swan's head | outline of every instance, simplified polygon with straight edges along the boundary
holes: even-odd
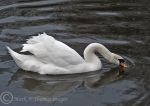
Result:
[[[125,65],[125,61],[124,58],[119,55],[112,53],[112,58],[110,62],[118,65],[122,68],[128,67]]]

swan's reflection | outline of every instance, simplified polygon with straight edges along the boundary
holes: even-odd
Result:
[[[56,75],[58,76],[50,75],[41,75],[33,72],[29,72],[21,70],[20,69],[15,73],[13,75],[8,83],[9,86],[13,84],[13,82],[18,82],[19,84],[21,83],[22,88],[23,88],[33,93],[34,94],[38,94],[38,95],[55,97],[63,95],[65,93],[77,88],[80,88],[81,86],[85,88],[97,88],[101,86],[112,82],[117,80],[118,78],[117,76],[118,72],[118,68],[113,68],[108,71],[109,70],[103,70],[92,72],[79,74],[69,75]]]

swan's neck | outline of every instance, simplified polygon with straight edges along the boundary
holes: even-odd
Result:
[[[95,52],[97,52],[101,54],[104,58],[110,61],[112,57],[112,53],[104,46],[101,44],[97,43],[93,43],[89,45],[85,48],[84,53],[84,57],[86,62],[91,63],[96,65],[101,64],[101,63],[100,59],[96,56]]]

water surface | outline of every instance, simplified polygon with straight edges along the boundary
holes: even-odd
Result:
[[[8,105],[15,106],[19,105],[26,106],[40,105],[69,106],[71,105],[76,106],[118,106],[149,106],[150,104],[150,64],[150,33],[149,29],[150,27],[149,18],[150,4],[149,0],[126,1],[126,0],[121,1],[111,0],[112,1],[104,0],[33,0],[4,0],[0,2],[0,93],[7,91],[13,95],[13,101]],[[70,75],[62,75],[58,76],[46,75],[40,75],[36,73],[26,72],[18,68],[8,53],[5,47],[6,45],[17,51],[19,51],[23,43],[32,36],[44,32],[67,44],[77,51],[82,57],[84,48],[89,44],[95,42],[102,43],[113,52],[117,53],[123,56],[129,66],[126,70],[129,73],[119,78],[116,77],[118,70],[116,66],[109,63],[100,56],[104,67],[100,70],[95,72]],[[5,99],[11,100],[10,94]],[[0,105],[4,105],[1,99]]]

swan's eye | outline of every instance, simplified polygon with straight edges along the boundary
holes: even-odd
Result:
[[[124,59],[118,59],[120,63],[124,63],[125,62]]]

